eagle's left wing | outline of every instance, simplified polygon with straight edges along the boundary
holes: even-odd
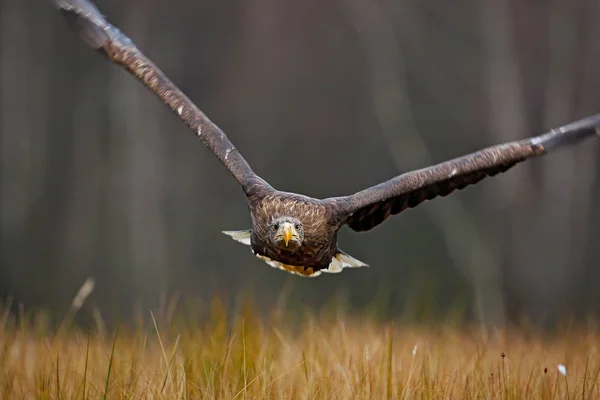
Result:
[[[460,190],[485,178],[505,171],[522,161],[532,157],[543,155],[556,148],[579,141],[598,134],[600,126],[600,113],[532,138],[507,143],[491,147],[436,165],[403,174],[384,182],[349,196],[334,198],[339,213],[346,214],[346,222],[354,231],[366,231],[381,223],[388,217],[409,208],[415,207],[424,201],[440,196],[445,196],[456,190]]]
[[[254,172],[246,161],[229,140],[223,131],[206,116],[162,71],[148,58],[141,52],[129,38],[109,22],[105,18],[90,0],[51,0],[61,12],[71,26],[89,46],[104,53],[113,62],[122,66],[153,92],[178,115],[225,166],[232,174],[248,195],[256,191],[273,190],[270,186]]]

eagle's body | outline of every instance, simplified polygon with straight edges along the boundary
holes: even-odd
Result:
[[[339,272],[346,267],[359,267],[367,265],[343,253],[337,246],[337,232],[345,222],[345,215],[336,212],[339,203],[334,199],[320,200],[301,195],[268,189],[248,195],[248,205],[252,222],[252,229],[240,231],[223,231],[238,241],[249,246],[254,254],[265,261],[270,265],[303,276],[316,276],[323,272]],[[295,249],[274,247],[269,238],[269,228],[272,222],[280,218],[290,218],[298,220],[303,225],[303,240],[299,248]]]
[[[250,206],[250,216],[252,220],[252,233],[250,239],[252,251],[256,254],[292,267],[303,267],[310,271],[316,271],[328,268],[333,257],[337,252],[337,232],[341,225],[339,220],[335,220],[334,215],[323,201],[293,194],[276,191],[265,196]],[[267,240],[269,223],[273,220],[285,216],[289,216],[298,219],[304,227],[304,239],[299,249],[292,251],[275,247]]]
[[[273,192],[250,205],[250,212],[252,223],[251,246],[253,252],[284,264],[294,266],[303,266],[310,269],[318,270],[327,268],[336,252],[337,248],[336,235],[340,226],[339,221],[334,221],[332,214],[327,208],[323,201],[281,192]],[[267,240],[268,234],[268,228],[270,221],[283,216],[288,216],[298,219],[304,226],[304,239],[299,249],[292,251],[275,247]]]
[[[432,166],[406,173],[351,195],[326,199],[316,199],[298,194],[278,191],[257,175],[220,128],[207,118],[189,98],[121,32],[106,20],[90,0],[53,0],[70,24],[92,48],[102,51],[111,61],[124,67],[167,104],[228,169],[240,185],[247,199],[252,225],[250,230],[224,232],[240,242],[249,245],[255,255],[274,267],[305,276],[316,276],[323,272],[338,272],[347,267],[367,266],[341,251],[337,246],[337,232],[344,224],[356,231],[368,231],[391,216],[439,196],[445,196],[488,177],[506,171],[522,161],[546,154],[552,150],[597,135],[600,124],[600,114],[571,123],[538,136],[494,146]]]

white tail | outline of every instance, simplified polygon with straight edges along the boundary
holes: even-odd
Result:
[[[223,231],[221,232],[231,237],[235,240],[241,243],[246,245],[250,245],[251,244],[251,240],[250,238],[252,230],[241,230],[237,231]]]

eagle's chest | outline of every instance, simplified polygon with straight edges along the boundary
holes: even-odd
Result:
[[[307,277],[312,277],[319,276],[322,272],[331,273],[340,273],[344,268],[363,267],[368,265],[348,255],[334,246],[330,248],[323,248],[323,251],[319,253],[312,253],[309,248],[307,252],[283,253],[277,249],[271,249],[267,247],[258,248],[251,245],[254,254],[272,267],[280,269],[295,274]]]
[[[291,273],[309,277],[316,276],[320,274],[322,270],[327,270],[335,254],[335,248],[331,251],[324,248],[319,251],[315,251],[315,249],[304,246],[294,252],[286,252],[271,246],[257,246],[251,244],[252,250],[255,255],[271,266]]]
[[[353,267],[364,267],[366,264],[348,255],[337,248],[335,234],[327,236],[330,239],[326,241],[318,241],[314,243],[309,240],[304,245],[294,252],[282,250],[263,240],[263,236],[259,235],[254,230],[244,230],[240,231],[223,231],[235,240],[250,246],[254,255],[266,262],[270,266],[276,268],[295,274],[307,277],[312,277],[319,276],[322,272],[331,273],[340,273],[344,268]]]
[[[284,264],[300,267],[311,268],[315,270],[326,268],[329,264],[336,250],[336,245],[325,245],[325,243],[316,243],[312,245],[308,243],[303,244],[298,250],[291,252],[280,249],[269,243],[264,243],[262,240],[257,243],[253,241],[251,246],[254,253]]]

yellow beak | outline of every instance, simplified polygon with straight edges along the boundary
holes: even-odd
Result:
[[[287,224],[286,224],[282,227],[283,231],[283,236],[286,246],[287,246],[293,235],[293,229],[291,225]]]

